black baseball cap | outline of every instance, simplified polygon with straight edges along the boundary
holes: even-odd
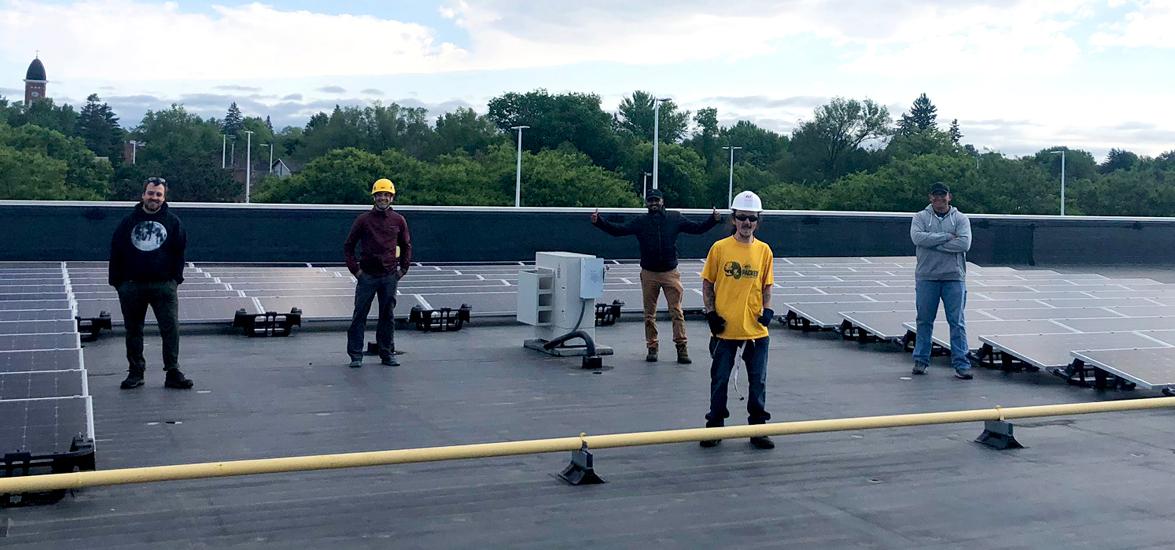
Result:
[[[943,195],[951,193],[949,187],[945,184],[941,182],[936,182],[931,186],[930,190],[930,194],[935,195],[941,194]]]
[[[645,199],[646,201],[655,200],[663,200],[663,195],[661,191],[657,189],[652,189],[647,192]]]

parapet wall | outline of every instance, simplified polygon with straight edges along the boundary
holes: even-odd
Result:
[[[463,207],[399,207],[395,208],[407,218],[413,237],[414,260],[433,262],[478,262],[533,260],[535,250],[565,250],[613,258],[637,258],[635,238],[613,238],[589,225],[590,208],[531,209]],[[969,260],[981,264],[1021,265],[1048,264],[1169,264],[1175,262],[1175,218],[1143,218],[971,215],[974,238]],[[189,261],[248,262],[342,262],[342,244],[354,218],[368,206],[261,205],[174,203],[171,209],[182,219],[189,234]],[[112,230],[132,207],[132,203],[102,202],[0,201],[0,261],[107,260]],[[914,254],[908,234],[911,213],[871,213],[768,211],[757,235],[772,246],[777,256],[878,256]],[[678,242],[680,257],[704,257],[711,243],[729,232],[722,225],[701,236],[683,235]],[[640,214],[641,210],[618,209],[601,212],[610,218]],[[688,210],[682,213],[701,220],[710,211]]]

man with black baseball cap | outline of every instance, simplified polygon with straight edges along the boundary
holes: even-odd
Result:
[[[683,311],[681,306],[683,290],[677,269],[678,261],[676,245],[678,233],[703,234],[717,224],[722,218],[715,208],[711,216],[699,223],[691,221],[678,212],[665,210],[662,192],[656,188],[646,194],[647,214],[636,217],[623,224],[613,224],[599,215],[598,209],[590,215],[592,224],[613,236],[636,235],[639,244],[645,332],[648,351],[645,361],[656,362],[658,353],[658,333],[656,325],[656,309],[660,292],[664,290],[673,328],[673,339],[676,346],[678,363],[687,364],[693,362],[689,359]]]
[[[964,380],[972,380],[971,365],[967,355],[968,349],[964,313],[966,301],[966,253],[971,245],[971,230],[968,218],[950,203],[953,197],[948,186],[940,181],[931,186],[929,196],[930,204],[913,216],[910,232],[912,241],[916,248],[916,296],[917,326],[916,341],[913,353],[913,375],[926,374],[930,359],[933,327],[940,300],[950,329],[951,354],[955,377]]]

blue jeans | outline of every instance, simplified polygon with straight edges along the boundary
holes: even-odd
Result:
[[[740,347],[743,347],[742,356],[747,368],[749,386],[748,409],[748,424],[763,424],[772,417],[765,409],[765,391],[767,368],[769,337],[752,340],[733,340],[711,337],[709,347],[711,358],[710,410],[706,417],[706,427],[718,427],[724,425],[724,420],[730,415],[727,406],[727,396],[729,379]]]
[[[950,328],[950,341],[952,364],[953,368],[965,370],[972,366],[967,358],[968,342],[966,334],[964,312],[966,301],[966,286],[964,281],[944,281],[916,280],[917,331],[913,359],[916,364],[929,364],[932,346],[933,327],[940,299]]]
[[[364,340],[367,318],[374,298],[378,296],[379,312],[376,334],[376,340],[380,357],[387,358],[394,354],[394,319],[393,314],[396,303],[396,290],[398,279],[396,274],[371,275],[366,273],[361,273],[357,277],[353,315],[347,338],[347,352],[352,360],[361,360],[364,352]]]

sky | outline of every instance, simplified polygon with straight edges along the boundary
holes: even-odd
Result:
[[[49,97],[79,107],[92,92],[111,105],[127,127],[135,127],[145,111],[180,104],[200,116],[221,118],[234,100],[246,115],[271,118],[275,127],[303,126],[311,115],[340,105],[364,105],[375,101],[428,108],[432,117],[462,106],[484,113],[489,100],[504,93],[534,91],[598,93],[609,112],[636,89],[671,98],[683,109],[716,108],[723,126],[745,119],[786,135],[832,97],[868,98],[888,107],[895,121],[922,92],[936,104],[942,127],[957,118],[966,143],[1015,157],[1058,146],[1086,149],[1102,160],[1112,147],[1152,156],[1175,149],[1175,69],[1175,1],[1079,0],[885,0],[746,0],[736,3],[705,0],[445,1],[234,2],[114,0],[0,0],[0,96],[23,99],[23,76],[36,55],[46,66]]]

